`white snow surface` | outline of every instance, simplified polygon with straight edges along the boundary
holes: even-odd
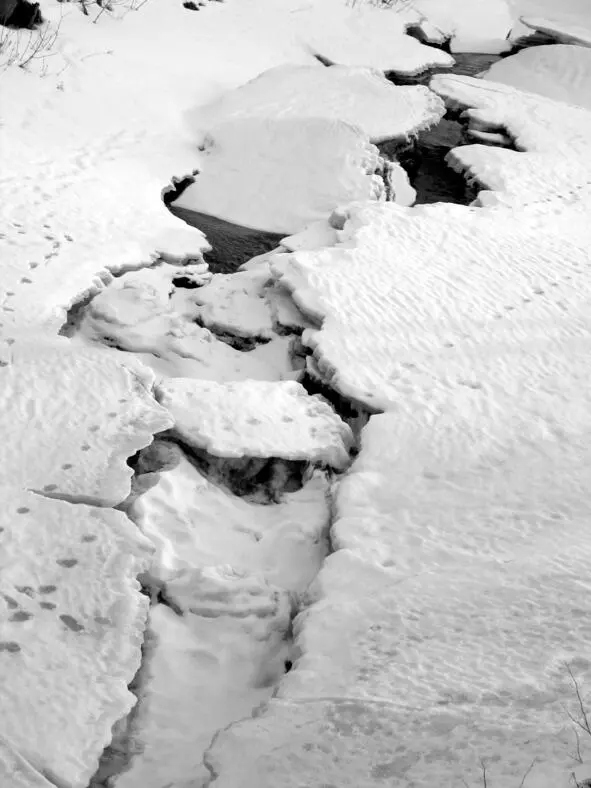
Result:
[[[547,45],[522,50],[516,54],[498,61],[489,68],[483,78],[488,81],[505,84],[529,92],[536,93],[554,100],[591,109],[591,49],[574,45]]]
[[[343,121],[360,128],[375,144],[390,139],[405,139],[437,123],[444,114],[443,103],[423,86],[395,86],[377,71],[370,68],[337,65],[330,67],[285,64],[268,70],[238,88],[191,112],[190,119],[197,138],[201,140],[210,128],[226,121],[255,117],[302,120],[309,118],[324,118]]]
[[[172,418],[154,399],[150,392],[154,379],[149,370],[122,364],[101,350],[74,348],[66,339],[36,340],[7,338],[10,363],[0,369],[0,420],[4,437],[0,446],[0,459],[3,469],[2,484],[21,490],[31,490],[43,495],[105,506],[115,506],[129,494],[132,471],[126,464],[127,458],[151,442],[153,434],[171,426]]]
[[[216,457],[236,458],[245,457],[272,457],[293,460],[303,460],[340,469],[348,464],[352,435],[350,429],[337,415],[328,403],[320,397],[308,395],[303,386],[295,381],[272,382],[258,381],[239,381],[232,383],[223,383],[178,378],[162,381],[157,388],[157,397],[175,419],[174,428],[188,445],[204,450]]]
[[[99,756],[111,739],[112,724],[128,713],[135,700],[127,687],[140,665],[140,652],[148,601],[140,592],[136,578],[149,564],[152,547],[121,512],[47,499],[33,493],[2,487],[0,549],[0,736],[53,784],[84,788],[97,768]],[[2,767],[16,770],[2,785],[14,786],[20,768],[17,757],[14,764]]]
[[[570,756],[576,744],[565,709],[578,714],[565,660],[585,690],[591,680],[587,597],[589,465],[589,112],[498,83],[439,76],[431,85],[452,107],[461,108],[472,131],[514,140],[519,152],[471,145],[450,154],[450,163],[486,186],[475,206],[347,205],[286,241],[266,262],[277,282],[263,286],[254,273],[241,297],[238,277],[226,287],[209,278],[199,259],[207,240],[166,212],[159,195],[172,178],[204,166],[185,116],[277,65],[305,65],[321,79],[337,71],[318,66],[310,43],[334,40],[339,29],[375,30],[375,51],[398,57],[406,74],[442,54],[385,34],[400,24],[368,4],[334,0],[229,0],[194,13],[177,4],[146,3],[135,13],[118,7],[93,23],[77,6],[44,0],[42,12],[60,32],[49,55],[2,71],[0,212],[0,394],[4,432],[0,558],[0,783],[11,788],[87,788],[113,726],[135,703],[128,687],[140,663],[147,604],[135,578],[149,568],[184,615],[153,603],[138,713],[129,744],[145,746],[115,780],[118,788],[178,788],[214,778],[218,788],[482,785],[481,757],[488,763],[488,785],[563,788],[589,773]],[[321,473],[277,504],[262,506],[234,498],[182,460],[133,505],[137,527],[111,507],[128,495],[131,474],[124,461],[172,421],[150,396],[155,376],[277,381],[292,374],[288,337],[277,337],[245,354],[227,345],[195,319],[238,333],[255,299],[266,303],[240,336],[281,319],[300,329],[326,379],[371,410],[388,409],[363,432],[361,454],[337,490],[332,536],[336,549],[309,590],[305,590],[326,556],[330,485]],[[504,3],[417,0],[395,15],[403,26],[419,19],[434,39],[452,34],[452,50],[501,48],[507,21]],[[511,9],[566,43],[589,43],[588,0],[515,0]],[[69,342],[54,337],[76,299],[101,292],[82,317],[82,331]],[[438,98],[414,90],[399,129],[425,122],[425,100],[442,112]],[[152,265],[159,257],[200,282],[204,300],[172,286],[173,266]],[[291,645],[289,621],[294,592],[303,598]],[[372,98],[371,127],[360,124],[367,139],[379,128]],[[88,347],[107,336],[124,350]],[[262,192],[255,181],[245,198],[250,206]],[[226,310],[205,294],[226,293]],[[382,117],[390,123],[395,109],[385,102]],[[378,31],[369,13],[389,20]],[[288,657],[294,667],[279,684]]]
[[[562,17],[544,17],[522,16],[521,21],[527,27],[553,37],[558,42],[564,44],[570,44],[587,47],[591,47],[591,25],[587,19],[583,22]]]
[[[337,205],[357,199],[385,199],[384,183],[376,171],[381,162],[377,149],[359,129],[341,121],[323,118],[294,118],[276,119],[246,116],[225,121],[211,129],[203,165],[195,180],[174,203],[175,206],[210,215],[245,227],[286,234],[294,233],[308,223],[326,217]]]

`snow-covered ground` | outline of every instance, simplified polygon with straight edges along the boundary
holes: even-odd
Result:
[[[0,416],[2,427],[0,501],[0,784],[4,788],[333,788],[467,786],[555,788],[586,784],[591,743],[568,717],[578,715],[575,679],[586,705],[591,674],[588,588],[590,471],[591,121],[591,7],[583,0],[416,0],[389,7],[343,0],[228,0],[191,9],[157,0],[107,10],[45,0],[42,34],[12,31],[19,50],[0,47]],[[467,143],[449,152],[446,162],[481,191],[472,205],[419,205],[404,168],[381,158],[375,145],[391,141],[395,153],[441,119],[446,108],[465,126]],[[244,226],[288,235],[277,248],[228,275],[207,270],[208,238],[167,211],[161,196],[173,179],[197,173],[178,203]],[[383,73],[418,74],[434,66],[452,68],[455,52],[501,52],[537,29],[549,42],[499,61],[482,80],[439,73],[427,87],[394,87]]]

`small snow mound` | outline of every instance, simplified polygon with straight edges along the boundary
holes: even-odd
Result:
[[[513,26],[514,17],[506,0],[446,0],[415,0],[414,7],[417,12],[427,17],[429,24],[444,32],[451,39],[450,48],[452,53],[468,52],[497,53],[508,49],[506,38]]]
[[[230,458],[251,457],[272,457],[290,460],[302,460],[339,469],[345,468],[349,460],[348,451],[353,441],[350,429],[321,397],[309,396],[303,386],[294,381],[271,382],[247,381],[226,384],[177,378],[161,382],[157,388],[159,401],[169,410],[175,420],[175,429],[188,444],[218,457]]]
[[[323,118],[344,121],[362,129],[374,143],[392,139],[404,139],[437,123],[445,112],[443,104],[433,93],[422,86],[395,86],[380,73],[369,68],[338,66],[327,68],[299,65],[281,65],[268,70],[208,105],[199,108],[191,114],[191,125],[200,136],[211,127],[227,121],[251,117],[285,119]]]

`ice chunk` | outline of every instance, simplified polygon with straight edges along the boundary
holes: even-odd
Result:
[[[308,395],[304,387],[294,381],[273,382],[244,381],[228,384],[177,378],[161,382],[158,388],[158,399],[171,413],[175,421],[175,429],[189,445],[205,450],[216,457],[234,458],[251,457],[301,460],[342,469],[348,464],[352,437],[350,429],[322,398]]]
[[[391,139],[403,140],[437,123],[444,114],[444,107],[434,95],[422,86],[395,86],[376,71],[368,68],[343,66],[324,68],[289,64],[270,69],[240,87],[192,113],[192,127],[201,133],[220,123],[252,117],[302,120],[313,118],[344,121],[360,128],[375,143]],[[378,40],[386,40],[391,51],[395,51],[390,41],[379,36]]]
[[[526,91],[539,94],[554,100],[576,105],[591,109],[591,49],[573,45],[549,45],[525,49],[512,56],[500,60],[489,69],[484,76],[485,80],[508,85]]]
[[[385,199],[385,188],[382,179],[374,173],[381,163],[378,151],[358,129],[341,121],[319,118],[272,119],[261,117],[242,117],[226,121],[212,129],[211,143],[202,169],[195,182],[187,188],[174,204],[183,208],[210,215],[247,227],[286,234],[299,230],[309,222],[325,217],[340,203],[356,199]]]
[[[129,359],[129,365],[124,365],[100,350],[71,345],[66,339],[20,340],[11,346],[12,363],[0,369],[0,414],[3,436],[0,452],[4,484],[38,491],[51,497],[63,497],[107,506],[119,504],[129,493],[132,470],[126,464],[126,459],[151,441],[154,433],[167,428],[172,422],[168,413],[155,401],[150,392],[153,380],[151,373]]]
[[[0,732],[20,754],[56,784],[84,788],[95,771],[104,748],[110,742],[112,725],[129,712],[135,700],[127,688],[140,664],[140,651],[148,601],[140,592],[136,577],[149,566],[152,547],[124,515],[116,511],[75,505],[3,487],[0,538],[0,704],[2,708]]]

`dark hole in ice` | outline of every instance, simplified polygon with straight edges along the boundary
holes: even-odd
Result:
[[[172,283],[175,287],[179,288],[190,289],[195,289],[201,286],[201,284],[193,279],[187,276],[178,276],[172,279]]]
[[[292,660],[288,659],[286,659],[284,663],[285,668],[285,672],[287,673],[292,669],[293,665]]]
[[[183,7],[190,10],[198,11],[200,10],[198,5],[191,0],[186,0],[186,2],[183,2]]]
[[[236,271],[241,265],[254,257],[276,248],[285,234],[281,234],[240,226],[206,214],[175,206],[169,205],[169,209],[174,215],[203,232],[212,248],[211,252],[204,253],[204,259],[213,273],[231,273]]]

